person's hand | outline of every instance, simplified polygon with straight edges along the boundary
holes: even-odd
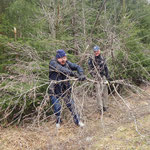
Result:
[[[107,82],[113,81],[113,79],[108,76],[106,79],[109,81]]]
[[[105,79],[104,84],[108,85],[109,83],[107,79],[106,81]]]
[[[79,81],[83,81],[87,79],[86,78],[85,75],[81,75],[78,77]]]
[[[111,81],[113,81],[113,79],[109,77],[107,78],[108,84],[111,84]]]
[[[77,78],[79,77],[78,73],[74,72],[71,72],[70,76]]]

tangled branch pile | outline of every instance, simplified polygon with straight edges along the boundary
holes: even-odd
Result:
[[[7,4],[3,1],[0,2],[5,9],[0,8],[2,14],[0,18],[3,22],[0,22],[0,52],[1,56],[0,73],[0,120],[5,126],[14,123],[20,123],[20,121],[32,121],[35,123],[39,123],[42,121],[53,118],[51,106],[49,99],[48,90],[49,83],[48,74],[49,72],[48,67],[50,59],[54,56],[57,49],[62,48],[66,50],[68,54],[68,59],[81,65],[84,69],[88,80],[81,84],[80,82],[72,80],[73,84],[73,95],[76,102],[80,101],[79,109],[82,115],[86,99],[95,99],[95,92],[93,86],[94,79],[92,79],[89,73],[87,62],[92,53],[92,48],[95,44],[99,45],[103,51],[103,55],[106,57],[111,77],[114,81],[119,80],[124,80],[120,84],[115,83],[115,93],[122,99],[121,92],[126,89],[130,89],[137,91],[138,86],[142,83],[149,84],[150,78],[150,46],[149,42],[150,38],[150,10],[149,12],[150,7],[145,0],[142,1],[138,0],[135,2],[134,0],[123,3],[116,0],[110,1],[82,1],[77,2],[73,0],[69,2],[64,0],[56,2],[52,0],[33,0],[30,2],[27,0],[8,0]],[[14,40],[14,34],[12,30],[15,25],[17,32],[17,36]],[[119,94],[117,89],[118,85],[122,89]],[[113,95],[114,99],[117,95]]]

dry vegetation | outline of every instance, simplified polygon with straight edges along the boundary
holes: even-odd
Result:
[[[104,113],[102,121],[101,116],[96,109],[96,101],[93,99],[86,99],[86,103],[85,107],[82,112],[84,121],[86,125],[84,128],[80,128],[74,125],[74,124],[70,118],[70,113],[66,110],[64,114],[63,123],[62,127],[58,130],[56,129],[53,117],[47,122],[44,122],[38,127],[32,124],[27,124],[23,127],[24,126],[15,126],[7,128],[1,128],[0,133],[0,139],[1,143],[0,149],[11,150],[15,149],[16,150],[30,149],[33,150],[49,150],[53,149],[64,150],[62,149],[71,150],[71,149],[78,150],[86,149],[93,150],[114,150],[119,149],[124,150],[131,149],[144,150],[148,150],[150,146],[150,101],[149,97],[150,91],[150,86],[145,86],[140,89],[144,92],[140,92],[139,95],[136,93],[128,93],[128,97],[127,95],[123,97],[126,102],[131,109],[131,112],[129,111],[127,107],[121,99],[116,97],[115,101],[111,95],[110,98],[110,107],[108,111]],[[131,113],[132,112],[136,118],[136,122]]]
[[[150,15],[149,6],[145,0],[114,0],[110,1],[106,0],[85,1],[65,0],[31,0],[0,0],[0,12],[3,12],[0,16],[0,99],[0,150],[96,150],[149,150],[150,144],[150,56],[150,47],[149,43],[150,39]],[[48,78],[48,65],[50,60],[54,56],[57,49],[65,49],[69,60],[78,64],[83,67],[87,80],[83,82],[79,82],[74,78],[70,78],[73,90],[72,95],[82,119],[85,124],[85,128],[80,128],[74,125],[70,112],[63,103],[63,111],[62,116],[63,124],[58,131],[55,126],[55,118],[49,97],[48,90],[51,83]],[[111,87],[114,91],[109,97],[109,108],[107,112],[100,113],[97,108],[96,93],[94,86],[96,79],[91,77],[87,65],[88,59],[93,53],[92,49],[93,45],[99,45],[103,51],[102,52],[106,59],[112,77]],[[16,34],[12,31],[15,26],[17,30]]]

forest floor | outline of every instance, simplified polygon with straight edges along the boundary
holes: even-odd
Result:
[[[6,128],[0,128],[0,150],[150,150],[150,86],[143,86],[142,88],[147,94],[142,95],[133,93],[128,93],[128,95],[124,96],[124,100],[117,98],[114,101],[110,96],[110,106],[107,112],[105,112],[103,116],[99,114],[96,108],[96,103],[94,100],[88,99],[86,103],[89,106],[84,106],[83,119],[85,123],[85,127],[81,128],[76,126],[72,121],[68,119],[69,117],[63,119],[63,124],[60,129],[56,129],[54,121],[51,121],[42,123],[40,127],[36,127],[31,125],[24,127],[19,127],[15,126]],[[131,110],[129,111],[128,106]]]

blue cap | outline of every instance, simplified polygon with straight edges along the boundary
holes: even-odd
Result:
[[[100,47],[96,45],[96,46],[93,47],[94,52],[95,52],[101,49],[100,48]]]
[[[59,59],[57,58],[61,58],[65,56],[66,56],[66,54],[64,50],[62,49],[60,49],[56,51],[56,58]]]

